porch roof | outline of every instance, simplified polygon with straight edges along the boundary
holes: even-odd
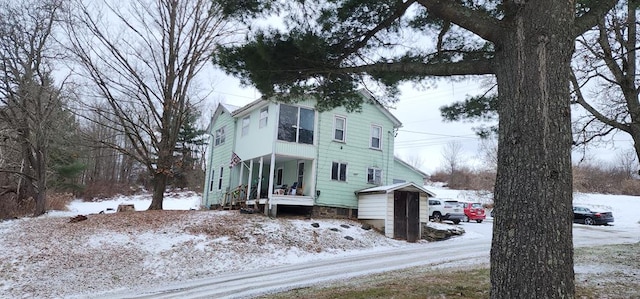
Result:
[[[360,194],[383,193],[390,193],[397,190],[406,189],[413,189],[427,194],[431,197],[435,197],[436,194],[426,189],[422,186],[416,184],[412,182],[406,182],[404,183],[398,183],[384,186],[380,186],[364,189],[356,192],[356,194]]]

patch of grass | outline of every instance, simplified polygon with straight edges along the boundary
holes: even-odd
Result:
[[[456,299],[471,298],[489,298],[490,282],[489,267],[480,268],[476,265],[474,269],[432,269],[420,267],[355,278],[345,281],[330,283],[326,286],[316,286],[296,289],[282,293],[266,295],[258,298],[267,299],[301,298],[328,299],[356,299],[383,298],[406,299],[431,298],[452,298]],[[576,298],[640,298],[640,243],[579,248],[575,252],[576,278]]]
[[[328,287],[315,287],[296,289],[288,292],[263,296],[258,298],[282,299],[287,298],[348,299],[391,298],[421,299],[426,298],[452,298],[456,299],[471,298],[489,298],[489,268],[484,268],[469,270],[434,270],[424,271],[420,268],[405,269],[361,278],[355,278],[345,282],[336,283]]]
[[[640,254],[640,243],[626,244],[581,248],[575,249],[576,281],[576,298],[640,298]]]

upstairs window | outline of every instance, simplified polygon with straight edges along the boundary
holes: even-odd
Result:
[[[248,134],[249,130],[250,120],[250,116],[247,116],[242,119],[242,131],[241,136],[244,136]]]
[[[368,168],[367,181],[369,184],[382,185],[382,171],[381,169],[373,168]]]
[[[266,126],[268,121],[268,106],[263,108],[260,111],[259,128],[262,128]]]
[[[341,116],[335,116],[334,121],[334,140],[336,141],[345,142],[346,134],[346,118]]]
[[[313,144],[314,127],[315,117],[315,111],[310,109],[282,104],[280,106],[280,112],[278,124],[278,140],[307,144]]]
[[[333,162],[332,165],[331,179],[333,180],[342,181],[346,181],[346,172],[347,164],[337,162]]]
[[[224,126],[215,131],[215,136],[214,145],[217,146],[225,143],[225,128]]]
[[[370,148],[375,149],[381,149],[382,133],[382,127],[377,125],[372,125],[371,128],[371,133]]]

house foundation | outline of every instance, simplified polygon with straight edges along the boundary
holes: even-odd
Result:
[[[358,214],[358,209],[342,208],[337,207],[319,206],[313,206],[312,213],[312,217],[321,218],[337,218],[352,219],[356,219]]]

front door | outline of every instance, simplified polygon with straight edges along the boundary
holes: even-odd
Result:
[[[303,189],[304,168],[304,162],[300,162],[298,163],[297,178],[297,185],[300,191],[299,190],[298,194],[302,194]]]

